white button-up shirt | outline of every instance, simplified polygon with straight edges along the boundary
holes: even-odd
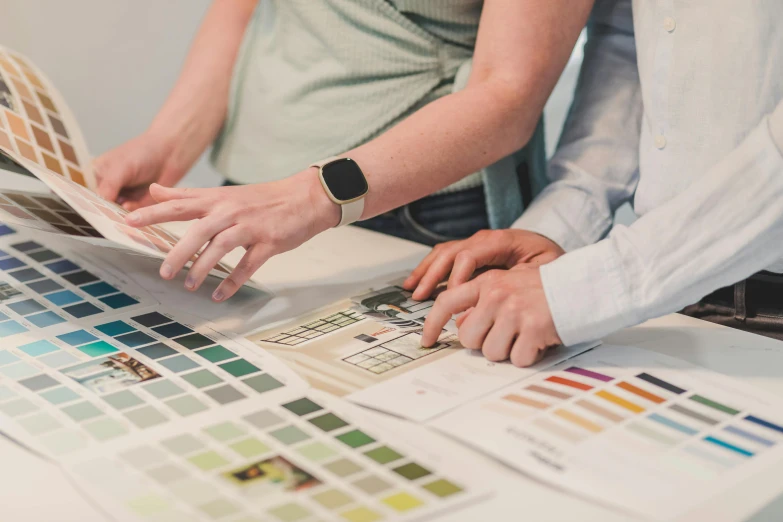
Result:
[[[513,226],[547,235],[569,253],[541,268],[542,282],[558,333],[565,344],[597,339],[615,330],[683,308],[715,290],[741,280],[761,270],[783,271],[783,0],[597,0],[583,66],[573,106],[549,172],[552,183]],[[610,232],[614,210],[631,199],[640,218],[630,227],[616,226]]]

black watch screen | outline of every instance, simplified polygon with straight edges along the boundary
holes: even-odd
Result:
[[[342,201],[349,201],[360,197],[366,194],[368,190],[368,184],[366,179],[358,164],[350,158],[342,158],[329,163],[322,168],[322,177],[324,182],[335,199]]]

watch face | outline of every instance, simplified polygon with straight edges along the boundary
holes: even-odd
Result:
[[[356,162],[347,158],[343,158],[330,163],[324,166],[322,170],[322,175],[324,182],[329,189],[335,199],[342,201],[348,201],[359,197],[365,194],[368,189],[368,184],[364,175]]]

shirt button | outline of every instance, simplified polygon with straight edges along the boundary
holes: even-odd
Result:
[[[674,31],[676,27],[676,20],[672,17],[666,17],[664,20],[663,25],[665,30],[670,33]]]
[[[654,140],[654,144],[656,148],[660,150],[665,148],[667,143],[667,141],[664,135],[658,134],[660,135],[655,136]]]

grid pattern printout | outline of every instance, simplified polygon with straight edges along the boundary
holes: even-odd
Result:
[[[288,346],[296,346],[356,323],[364,319],[362,315],[350,309],[347,309],[317,320],[291,328],[268,338],[260,339],[262,341]]]
[[[421,337],[416,333],[408,333],[372,347],[343,359],[347,363],[357,366],[375,374],[381,374],[404,365],[453,345],[446,341],[440,342],[429,348],[423,348],[420,341]]]

